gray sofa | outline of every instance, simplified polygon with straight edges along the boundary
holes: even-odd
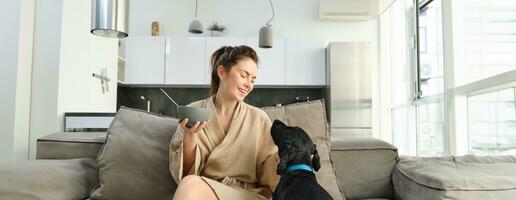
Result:
[[[344,197],[345,193],[341,193],[342,199],[394,199],[391,177],[392,170],[396,162],[396,149],[391,145],[378,139],[368,138],[350,138],[349,140],[333,142],[331,154],[333,162],[333,166],[337,171],[337,178],[340,186],[347,186],[342,188],[347,191],[347,198]],[[88,156],[92,150],[100,151],[99,143],[99,139],[106,136],[101,133],[97,133],[89,135],[89,133],[55,133],[42,138],[38,142],[38,149],[44,150],[38,153],[38,159],[44,158],[46,159],[37,161],[50,161],[47,159],[53,159],[57,162],[69,161],[60,158],[70,159],[75,156],[79,157]],[[63,147],[70,150],[69,153],[60,152],[52,155],[47,153],[55,151],[54,148],[63,148],[62,143],[66,143],[69,147]],[[82,158],[94,161],[97,156],[91,156],[88,158]],[[91,136],[91,141],[83,141],[87,136]],[[76,143],[77,138],[82,138],[80,142]],[[356,158],[357,154],[364,155]],[[92,174],[84,174],[84,176],[89,176]],[[36,161],[27,161],[31,163]],[[354,173],[345,173],[346,171]],[[2,199],[0,191],[0,199]],[[380,179],[384,180],[378,181]]]
[[[125,199],[171,199],[176,186],[168,170],[168,143],[177,126],[177,119],[148,113],[137,110],[121,108],[107,133],[56,133],[38,139],[36,160],[0,163],[0,199]],[[395,147],[381,140],[370,138],[351,138],[341,141],[328,142],[329,133],[324,110],[324,102],[315,101],[278,107],[263,108],[271,119],[279,119],[290,125],[298,125],[307,131],[317,145],[321,158],[322,168],[317,174],[317,179],[330,193],[336,199],[503,199],[514,199],[516,182],[516,165],[516,158],[511,156],[499,157],[454,156],[433,158],[399,157]]]

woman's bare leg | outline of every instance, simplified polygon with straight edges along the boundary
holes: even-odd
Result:
[[[212,188],[199,176],[193,175],[188,175],[182,179],[174,195],[174,200],[194,200],[199,199],[206,200],[204,199],[212,200],[216,200],[218,199]]]

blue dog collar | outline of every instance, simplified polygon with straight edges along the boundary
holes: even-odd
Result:
[[[292,165],[288,167],[287,166],[287,171],[303,170],[311,172],[314,172],[313,168],[312,168],[309,166],[305,164],[294,164],[296,165]]]

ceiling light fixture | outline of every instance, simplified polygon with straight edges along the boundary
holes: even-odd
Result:
[[[90,31],[92,34],[104,37],[117,38],[124,38],[128,36],[127,25],[128,12],[127,12],[129,4],[128,5],[128,0],[92,0],[91,15],[91,29]]]
[[[270,23],[274,18],[275,14],[274,12],[274,8],[272,2],[272,0],[269,0],[271,6],[272,12],[272,18],[267,22],[265,26],[261,27],[260,31],[259,32],[259,47],[262,48],[272,48],[273,44],[273,31]]]
[[[195,19],[190,23],[188,31],[191,33],[195,34],[199,34],[203,33],[203,27],[201,22],[197,19],[198,1],[199,0],[196,0],[195,3]]]

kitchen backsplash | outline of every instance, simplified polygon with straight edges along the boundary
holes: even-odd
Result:
[[[177,114],[175,105],[161,92],[159,87],[139,87],[119,86],[118,90],[117,109],[122,106],[140,109],[147,110],[147,101],[142,99],[141,96],[151,101],[150,111],[156,113],[176,117]],[[290,88],[255,88],[246,98],[245,102],[251,105],[259,107],[270,106],[279,104],[284,105],[300,101],[323,99],[326,99],[325,91],[323,87],[317,88],[303,88],[294,87]],[[198,100],[206,98],[209,96],[209,88],[205,87],[193,87],[189,88],[181,87],[170,87],[166,88],[162,88],[180,105],[185,105]]]

